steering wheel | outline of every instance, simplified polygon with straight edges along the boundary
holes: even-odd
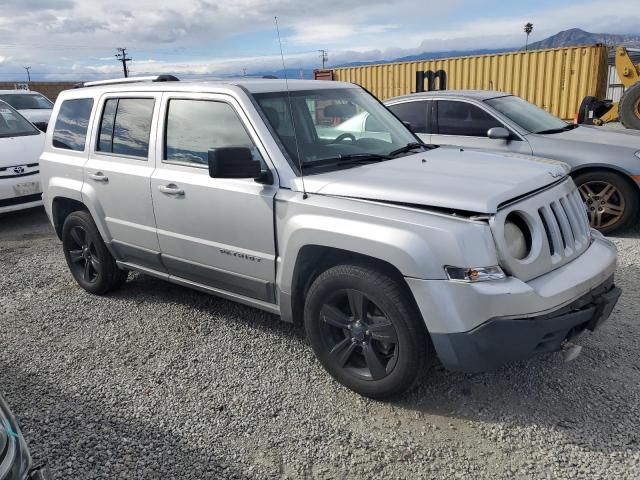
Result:
[[[335,140],[330,143],[335,144],[341,143],[347,139],[348,139],[352,142],[356,142],[356,137],[351,133],[344,133],[340,135],[335,139]]]

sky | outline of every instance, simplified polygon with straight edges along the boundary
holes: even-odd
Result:
[[[0,80],[26,80],[25,66],[30,66],[32,79],[80,80],[119,76],[122,68],[114,56],[116,47],[126,47],[132,60],[129,65],[132,75],[167,73],[190,78],[235,74],[250,75],[282,67],[274,20],[277,15],[287,68],[320,68],[319,48],[329,50],[329,66],[354,61],[388,59],[428,51],[442,51],[490,48],[521,47],[526,39],[522,27],[527,21],[534,24],[531,42],[573,27],[597,33],[640,33],[640,0],[538,0],[534,2],[495,0],[447,0],[441,3],[422,0],[232,0],[0,0]]]

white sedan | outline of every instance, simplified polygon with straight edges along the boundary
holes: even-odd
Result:
[[[39,159],[44,147],[45,134],[38,129],[7,103],[0,101],[0,213],[24,209],[42,205],[41,190],[39,179]]]
[[[0,101],[4,101],[22,114],[26,118],[44,132],[45,132],[51,115],[53,107],[53,102],[43,95],[37,92],[22,90],[0,90]]]

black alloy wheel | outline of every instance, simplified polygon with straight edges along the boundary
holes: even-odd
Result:
[[[95,283],[102,270],[102,265],[98,257],[94,243],[83,226],[75,226],[70,229],[70,234],[72,243],[69,247],[69,256],[72,265],[71,268],[75,276],[81,276],[85,282],[90,284]]]
[[[336,380],[357,393],[374,398],[387,398],[396,396],[410,389],[422,371],[431,345],[424,322],[403,279],[366,265],[341,264],[330,268],[320,274],[311,285],[305,299],[304,321],[307,337],[320,363]]]
[[[397,333],[393,324],[374,302],[362,292],[354,289],[339,290],[322,307],[320,313],[322,325],[320,329],[322,339],[329,352],[329,358],[337,368],[345,369],[351,374],[362,379],[379,380],[387,376],[397,363],[398,343]]]
[[[65,257],[69,268],[73,276],[79,285],[88,292],[99,295],[104,294],[121,286],[126,281],[128,272],[119,268],[106,246],[89,212],[84,210],[73,212],[65,219],[62,230],[62,240]]]

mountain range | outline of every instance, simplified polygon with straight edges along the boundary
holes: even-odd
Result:
[[[626,34],[626,35],[602,33],[591,33],[578,28],[573,28],[558,33],[540,41],[529,44],[527,49],[531,50],[557,48],[600,43],[613,46],[621,45],[630,48],[640,48],[640,35]],[[525,46],[511,48],[467,50],[463,51],[453,51],[423,52],[418,54],[386,60],[378,60],[367,62],[354,62],[337,65],[333,68],[367,65],[367,64],[390,63],[425,60],[466,56],[472,56],[501,53],[520,50],[524,50]]]

